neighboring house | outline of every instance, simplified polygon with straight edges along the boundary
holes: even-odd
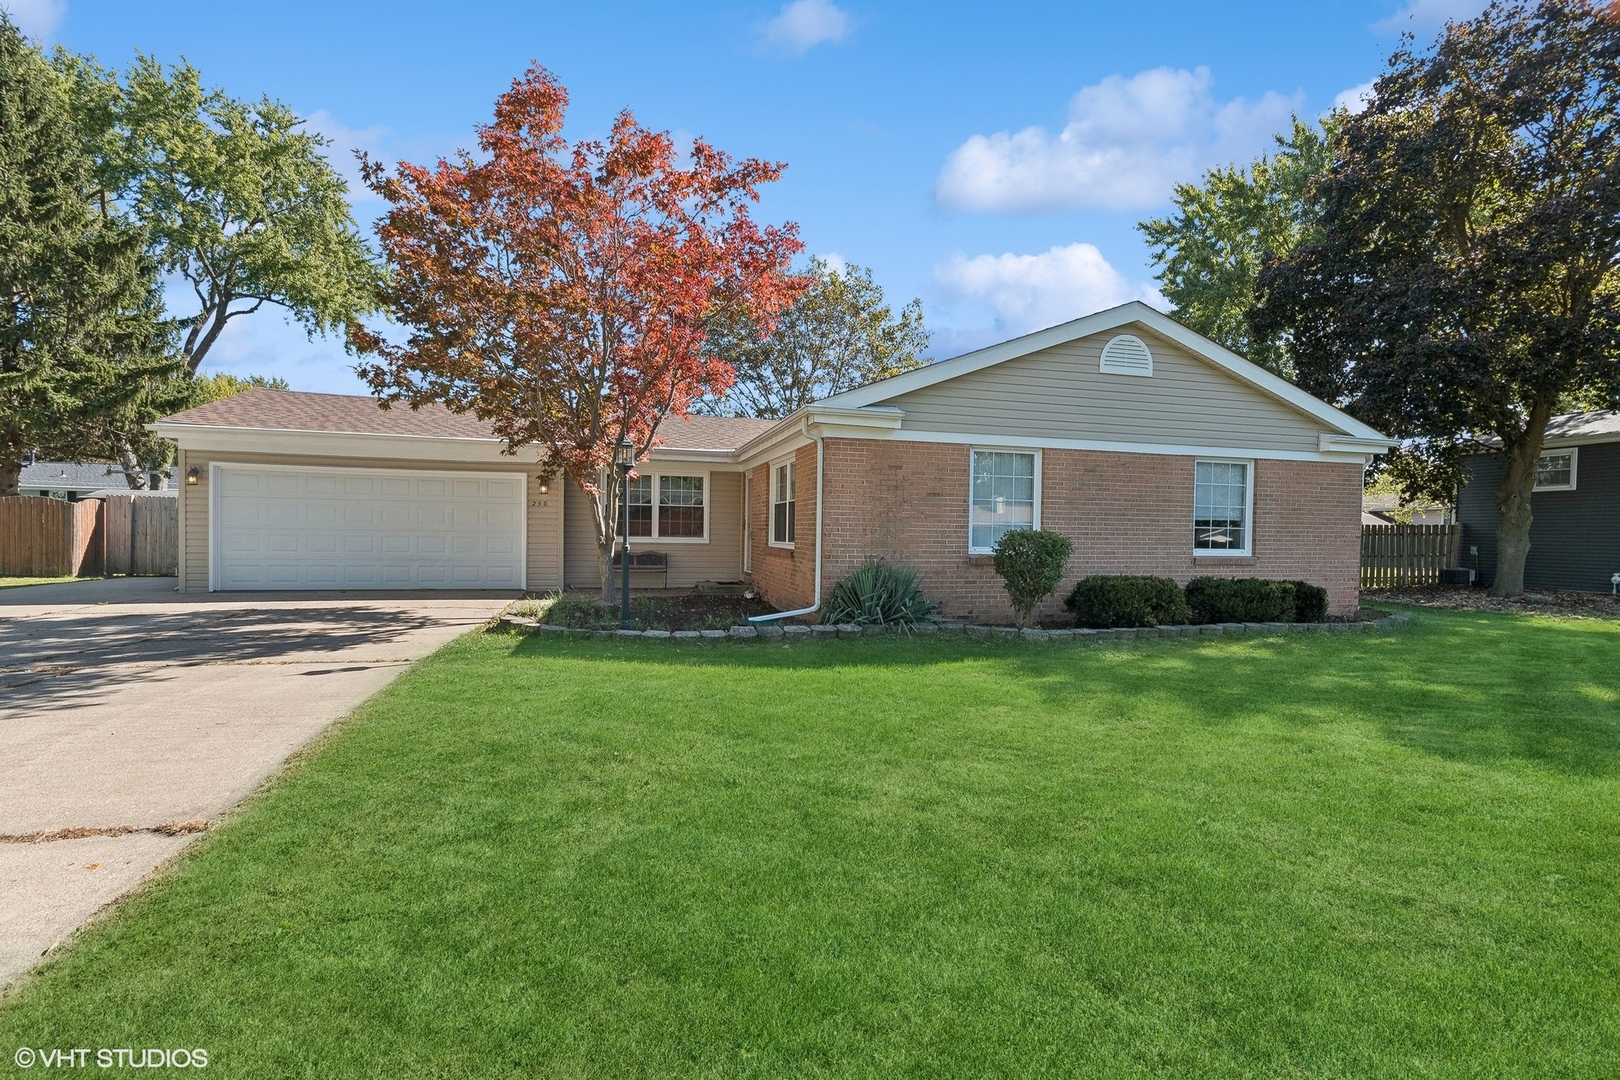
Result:
[[[1389,493],[1373,494],[1364,494],[1362,500],[1362,524],[1367,525],[1404,524],[1423,525],[1440,525],[1451,524],[1455,517],[1451,507],[1431,500],[1420,500],[1403,504],[1398,494]]]
[[[864,559],[878,555],[911,564],[947,615],[1000,620],[1010,614],[989,550],[1007,529],[1032,526],[1064,532],[1076,541],[1067,580],[1042,612],[1053,612],[1076,577],[1100,573],[1298,577],[1326,586],[1335,612],[1357,605],[1362,480],[1365,463],[1392,444],[1385,437],[1143,304],[1132,303],[829,398],[781,420],[671,418],[634,485],[630,501],[633,548],[667,554],[669,587],[748,577],[780,609],[810,608]],[[597,585],[596,553],[585,496],[532,462],[507,456],[484,424],[442,409],[380,409],[372,399],[256,389],[161,420],[153,429],[179,444],[182,589],[455,587],[543,590]]]
[[[25,496],[46,496],[72,501],[77,501],[109,487],[126,488],[125,475],[119,466],[102,463],[35,462],[23,465],[19,479],[19,494]],[[167,473],[152,472],[148,480],[154,487],[167,480]]]
[[[1530,589],[1611,592],[1613,575],[1620,572],[1620,410],[1560,415],[1550,420],[1531,503],[1532,521],[1529,552],[1525,564],[1525,584]],[[1496,572],[1498,512],[1495,493],[1504,473],[1500,461],[1491,455],[1480,455],[1468,460],[1458,502],[1458,519],[1464,527],[1464,565],[1476,567],[1481,584],[1491,585]]]

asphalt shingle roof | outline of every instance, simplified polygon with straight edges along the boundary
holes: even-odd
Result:
[[[1548,423],[1546,438],[1551,440],[1608,435],[1620,436],[1620,409],[1569,414],[1553,417]]]
[[[476,439],[494,439],[490,428],[471,414],[457,414],[437,404],[414,410],[400,405],[385,409],[372,397],[252,388],[233,396],[166,417],[165,422],[177,424],[333,433],[350,433]],[[693,416],[687,419],[667,418],[660,432],[662,448],[733,450],[778,422],[758,419]]]
[[[125,485],[124,476],[121,469],[105,463],[42,462],[23,465],[19,478],[19,487],[79,491]]]

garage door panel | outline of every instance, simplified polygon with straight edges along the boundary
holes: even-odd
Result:
[[[315,467],[255,468],[220,465],[215,476],[214,535],[216,589],[521,588],[524,553],[522,538],[522,478],[463,474],[380,473]]]

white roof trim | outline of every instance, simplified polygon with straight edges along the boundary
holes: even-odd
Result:
[[[863,408],[1045,349],[1135,322],[1172,341],[1252,387],[1321,422],[1359,439],[1381,442],[1387,450],[1395,441],[1259,366],[1252,363],[1138,300],[921,368],[824,399],[818,407]]]

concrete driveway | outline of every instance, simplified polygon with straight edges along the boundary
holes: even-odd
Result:
[[[504,594],[176,594],[174,580],[137,578],[0,589],[0,986],[7,985],[97,912],[199,836],[200,830],[249,794],[291,754],[393,679],[404,667],[497,614],[512,598]]]

